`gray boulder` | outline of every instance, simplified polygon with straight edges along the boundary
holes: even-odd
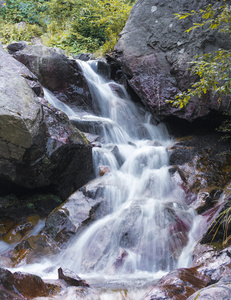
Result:
[[[228,107],[228,99],[224,100],[221,107],[219,106],[216,97],[206,96],[199,100],[194,98],[189,103],[186,108],[181,109],[177,107],[173,107],[165,101],[174,99],[176,94],[183,91],[188,88],[195,79],[188,73],[189,62],[193,60],[194,56],[217,50],[220,48],[227,49],[231,49],[231,40],[228,36],[219,34],[218,32],[203,28],[191,31],[190,34],[184,32],[195,22],[200,22],[197,16],[188,18],[181,20],[176,19],[174,14],[188,12],[205,8],[212,1],[200,0],[189,1],[185,0],[138,0],[132,10],[129,18],[121,34],[113,53],[109,55],[108,60],[116,62],[120,67],[129,85],[153,114],[163,120],[173,115],[178,118],[185,119],[191,121],[209,115],[211,111],[225,111]]]
[[[87,182],[91,177],[93,173],[92,168],[91,147],[84,135],[73,126],[70,123],[66,115],[49,105],[45,99],[37,96],[31,87],[37,84],[41,91],[36,94],[42,95],[42,90],[35,75],[30,72],[27,68],[13,58],[2,49],[0,49],[0,74],[1,78],[0,85],[0,178],[1,193],[7,188],[12,191],[12,185],[32,189],[50,187],[50,189],[55,190],[61,197],[65,198],[78,188]]]

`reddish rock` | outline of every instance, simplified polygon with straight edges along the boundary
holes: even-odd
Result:
[[[99,166],[99,175],[101,176],[105,175],[105,174],[110,172],[110,167],[108,166],[101,166],[103,165]]]
[[[77,275],[73,272],[67,269],[63,270],[64,269],[60,268],[58,270],[58,278],[65,281],[69,286],[76,286],[89,287],[89,286],[85,280],[83,280]]]
[[[22,241],[12,250],[5,254],[4,253],[4,257],[6,256],[10,258],[11,262],[12,263],[8,262],[8,265],[12,266],[16,266],[23,261],[27,263],[31,263],[40,261],[44,256],[48,256],[56,254],[61,250],[58,246],[51,238],[44,234],[38,234],[38,235],[27,238]]]
[[[11,273],[10,271],[0,268],[0,298],[3,300],[7,299],[8,300],[21,300],[32,299],[36,297],[44,297],[51,296],[54,291],[56,287],[48,284],[48,285],[38,276],[26,273],[19,272]]]
[[[46,286],[42,279],[38,276],[19,272],[14,272],[11,276],[12,283],[21,295],[22,294],[25,298],[32,299],[35,297],[44,297],[49,295],[48,291]]]

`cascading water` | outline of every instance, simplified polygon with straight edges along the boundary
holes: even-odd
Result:
[[[156,126],[151,123],[151,116],[140,109],[136,108],[123,87],[113,82],[108,82],[96,73],[90,65],[97,62],[86,63],[78,61],[88,82],[91,92],[95,110],[100,112],[100,116],[87,114],[79,116],[67,107],[57,102],[52,104],[65,111],[72,121],[76,121],[84,128],[85,124],[91,123],[88,129],[91,133],[100,135],[101,145],[93,148],[93,157],[96,176],[100,166],[108,166],[111,172],[106,175],[109,181],[115,184],[105,186],[103,197],[110,202],[110,211],[108,215],[94,223],[73,241],[61,258],[60,264],[80,274],[95,272],[105,274],[134,274],[141,271],[154,273],[160,271],[168,271],[176,267],[178,257],[187,239],[186,235],[192,221],[192,215],[187,209],[184,203],[184,192],[172,183],[169,173],[168,162],[168,154],[166,148],[171,142],[165,127],[161,124]],[[49,101],[50,97],[46,94]]]
[[[117,278],[120,283],[131,281],[135,278],[148,277],[154,278],[160,272],[168,272],[177,266],[177,261],[184,247],[187,243],[187,237],[195,214],[188,209],[184,201],[184,193],[182,189],[172,182],[169,172],[167,146],[172,143],[164,124],[154,125],[151,115],[136,107],[123,87],[113,82],[105,80],[94,71],[96,62],[87,63],[78,61],[88,82],[92,95],[94,111],[100,114],[74,111],[54,97],[49,91],[45,90],[45,98],[53,105],[65,112],[76,126],[83,130],[99,136],[100,145],[93,148],[93,157],[96,177],[101,166],[107,167],[108,173],[104,175],[105,179],[105,185],[101,196],[108,204],[109,210],[107,215],[92,224],[79,235],[72,240],[65,252],[55,258],[56,265],[69,269],[86,279],[94,275],[110,278]],[[94,68],[90,67],[94,63]]]

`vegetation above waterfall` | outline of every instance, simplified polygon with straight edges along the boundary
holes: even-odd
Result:
[[[219,50],[211,53],[207,53],[201,56],[196,56],[194,61],[189,62],[191,63],[190,72],[198,77],[198,81],[192,84],[191,88],[176,96],[176,98],[173,104],[183,107],[188,104],[190,99],[196,96],[202,99],[207,96],[208,92],[218,95],[218,104],[222,106],[222,98],[226,95],[230,95],[231,91],[231,53],[230,49],[219,49]],[[176,16],[179,20],[187,18],[191,16],[196,15],[201,18],[201,22],[195,23],[186,32],[198,29],[203,26],[211,29],[212,30],[218,30],[221,34],[231,35],[231,7],[226,0],[222,0],[220,1],[216,1],[214,5],[210,4],[203,10],[197,12],[193,10],[191,13],[181,14],[176,14]],[[231,114],[228,110],[226,119],[221,126],[219,130],[226,132],[231,133]]]
[[[34,38],[39,37],[46,46],[56,46],[65,50],[70,53],[75,54],[82,52],[94,52],[103,53],[112,50],[117,41],[119,33],[123,28],[128,17],[134,1],[126,0],[115,0],[111,1],[103,0],[71,0],[67,1],[53,0],[41,0],[37,1],[33,0],[7,0],[0,9],[0,40],[4,43],[8,43],[21,40],[30,41]]]

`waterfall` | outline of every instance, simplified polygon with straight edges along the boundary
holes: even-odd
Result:
[[[52,93],[45,89],[45,98],[55,107],[65,112],[73,123],[80,129],[98,137],[99,144],[94,147],[92,152],[96,177],[99,176],[99,170],[103,165],[109,172],[104,173],[105,183],[101,196],[108,205],[108,214],[91,224],[78,235],[71,240],[67,249],[56,257],[52,263],[69,269],[84,278],[88,279],[95,276],[108,280],[128,283],[138,278],[139,283],[143,282],[140,278],[151,280],[177,267],[178,259],[188,241],[188,233],[193,223],[194,213],[185,204],[184,191],[172,181],[169,171],[167,147],[172,143],[164,124],[156,124],[152,116],[141,107],[133,103],[124,87],[112,81],[108,81],[96,73],[96,62],[87,62],[78,61],[90,88],[94,109],[90,112],[81,111],[81,108],[72,109],[67,105],[58,100]]]
[[[135,106],[124,88],[114,82],[106,80],[96,73],[90,65],[96,62],[78,62],[82,69],[89,86],[94,104],[94,109],[97,113],[76,115],[69,107],[60,102],[51,102],[50,97],[46,92],[45,97],[58,108],[64,110],[71,120],[82,126],[88,124],[88,132],[99,135],[100,139],[100,147],[93,147],[93,158],[96,176],[98,176],[100,166],[106,166],[111,171],[105,175],[113,185],[105,185],[103,196],[110,204],[110,211],[108,215],[95,222],[80,235],[74,239],[68,248],[62,255],[60,263],[79,274],[87,274],[92,272],[104,274],[134,274],[138,272],[147,272],[154,273],[160,271],[169,271],[177,266],[177,260],[186,242],[187,234],[192,222],[193,215],[187,208],[184,202],[184,192],[172,182],[169,173],[167,146],[172,142],[163,124],[156,125],[150,114]]]

